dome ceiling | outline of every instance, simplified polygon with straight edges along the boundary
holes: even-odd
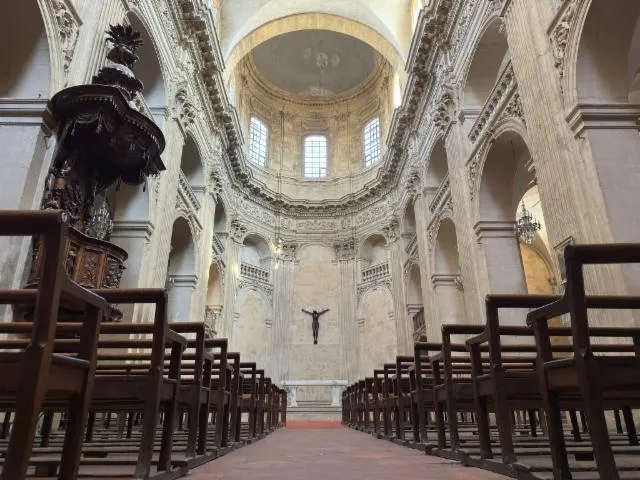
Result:
[[[303,30],[288,33],[275,37],[261,44],[252,51],[252,60],[257,70],[265,80],[283,90],[298,94],[320,96],[328,96],[342,93],[365,82],[376,68],[378,55],[371,46],[353,37],[339,33],[326,30]]]

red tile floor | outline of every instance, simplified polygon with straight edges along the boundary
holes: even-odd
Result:
[[[316,428],[320,425],[310,425],[310,429],[300,428],[302,425],[292,425],[299,428],[285,428],[254,444],[246,446],[193,471],[188,480],[261,480],[265,479],[284,480],[383,480],[399,479],[408,480],[502,480],[506,478],[477,469],[462,467],[453,462],[429,456],[412,449],[396,445],[390,442],[376,439],[369,435],[344,428]]]

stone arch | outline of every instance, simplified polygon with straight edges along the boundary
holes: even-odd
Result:
[[[191,310],[192,298],[196,288],[197,279],[196,272],[196,249],[189,221],[183,216],[178,216],[173,225],[167,271],[168,281],[170,285],[169,292],[169,321],[189,321],[191,317]]]
[[[532,166],[531,153],[524,138],[512,130],[506,130],[496,136],[489,148],[482,166],[477,205],[478,209],[475,230],[485,260],[490,293],[516,294],[527,293],[527,286],[519,241],[514,231],[514,227],[518,212],[518,208],[525,194],[536,182]],[[505,322],[516,322],[520,324],[524,321],[521,313],[507,312],[505,316]],[[538,220],[544,223],[544,213],[541,205]]]
[[[416,261],[409,265],[405,280],[405,302],[407,310],[407,314],[410,320],[409,324],[413,326],[414,339],[417,328],[422,328],[416,324],[416,316],[423,310],[423,314],[422,318],[424,318],[424,310],[422,284],[422,276],[420,263]]]
[[[388,288],[381,286],[376,286],[367,290],[362,297],[358,310],[359,336],[359,350],[360,354],[359,369],[361,377],[370,376],[374,369],[381,368],[384,363],[393,362],[397,354],[397,337],[394,305],[392,293]]]
[[[434,242],[434,249],[432,275],[431,282],[435,295],[437,318],[427,325],[427,337],[436,341],[441,338],[441,324],[457,324],[464,323],[464,299],[461,289],[462,283],[456,227],[452,218],[443,218],[440,222]]]
[[[359,258],[363,268],[365,268],[383,263],[388,262],[387,243],[386,238],[380,233],[374,233],[365,238],[360,245],[358,252],[358,258]]]
[[[254,362],[258,365],[265,367],[268,363],[270,329],[269,322],[271,318],[271,309],[269,299],[260,289],[248,285],[239,289],[237,302],[236,313],[233,324],[233,333],[231,337],[231,350],[240,352],[243,362]]]
[[[502,18],[492,16],[485,24],[479,35],[473,51],[472,59],[467,70],[463,76],[462,89],[460,103],[463,116],[474,118],[484,106],[497,80],[510,60],[507,40],[503,30],[504,24]]]
[[[439,137],[434,144],[428,157],[425,169],[425,186],[434,189],[439,186],[448,174],[448,159],[443,136]]]
[[[535,178],[533,173],[528,167],[531,161],[531,154],[525,139],[519,134],[511,130],[505,130],[493,139],[482,164],[481,169],[478,202],[478,218],[482,221],[513,221],[513,217],[521,198],[531,185],[535,184]]]
[[[144,84],[143,96],[146,104],[158,123],[161,119],[162,111],[168,106],[168,94],[165,79],[167,76],[160,59],[162,58],[159,49],[152,33],[152,29],[147,26],[144,15],[140,14],[136,9],[132,9],[127,13],[126,18],[133,28],[141,33],[141,38],[144,43],[138,52],[139,60],[134,67],[133,71],[139,80]]]
[[[616,242],[635,242],[640,235],[640,213],[637,207],[637,179],[640,174],[640,137],[638,133],[637,112],[640,107],[640,3],[632,0],[620,0],[613,9],[608,1],[590,0],[575,6],[575,18],[569,36],[565,61],[566,75],[567,107],[575,107],[571,119],[570,127],[585,140],[577,144],[585,163],[592,169],[589,176],[597,180],[604,205],[595,207],[605,211],[611,233],[607,237]],[[629,291],[638,291],[640,287],[640,267],[628,265],[622,268]]]
[[[228,231],[228,219],[224,202],[222,198],[218,196],[217,198],[215,211],[214,216],[214,232],[217,234],[223,233]]]
[[[0,98],[7,98],[37,100],[44,100],[49,97],[52,87],[52,67],[51,54],[44,20],[37,2],[33,1],[8,0],[3,9],[5,13],[0,21],[0,41],[3,45],[12,47],[5,50],[2,67],[0,71]]]
[[[267,270],[270,268],[271,256],[271,248],[269,242],[261,235],[254,233],[249,233],[244,238],[240,254],[242,263],[244,263],[262,268]]]
[[[609,2],[601,0],[589,0],[570,7],[576,9],[569,29],[566,50],[557,52],[559,65],[564,68],[564,88],[569,106],[579,103],[615,103],[638,102],[637,94],[630,95],[640,89],[639,81],[640,67],[640,4],[632,0],[622,0],[616,4],[616,8],[611,10]]]
[[[206,322],[212,330],[212,331],[217,332],[220,327],[221,318],[223,306],[223,297],[224,293],[223,288],[223,275],[217,263],[212,263],[208,271],[205,316]]]
[[[193,136],[189,134],[186,137],[182,152],[180,167],[187,180],[192,187],[204,189],[205,183],[204,166],[200,149]]]
[[[412,235],[416,233],[416,225],[414,205],[414,198],[409,198],[404,210],[403,220],[401,233],[404,235]]]
[[[239,61],[260,44],[276,36],[295,31],[316,29],[333,31],[354,37],[370,45],[384,57],[402,77],[406,76],[404,68],[404,60],[397,45],[373,27],[347,17],[328,13],[307,12],[305,13],[295,13],[270,20],[262,24],[257,24],[238,33],[235,39],[230,42],[230,49],[226,58],[227,72],[233,72]],[[404,85],[404,77],[400,83]]]

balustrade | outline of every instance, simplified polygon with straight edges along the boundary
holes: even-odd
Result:
[[[241,263],[241,276],[242,276],[248,279],[257,281],[265,283],[269,283],[269,279],[270,275],[269,271],[260,267],[244,263]]]
[[[383,278],[390,275],[389,263],[383,263],[364,269],[362,272],[362,276],[363,282],[368,282]]]

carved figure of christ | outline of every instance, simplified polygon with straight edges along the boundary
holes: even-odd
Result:
[[[318,343],[319,323],[319,317],[325,313],[329,311],[329,309],[326,309],[320,312],[314,309],[314,310],[310,312],[302,308],[302,312],[309,314],[312,318],[312,329],[314,341],[314,345]]]

